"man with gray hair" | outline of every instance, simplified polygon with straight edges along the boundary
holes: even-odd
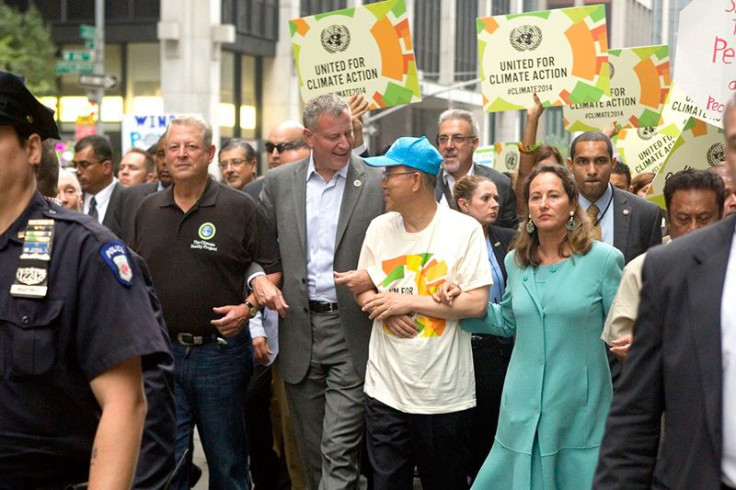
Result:
[[[256,176],[257,161],[254,149],[249,143],[242,139],[237,138],[230,140],[222,146],[218,155],[219,165],[223,180],[227,185],[235,189],[243,191],[246,185],[255,180]]]
[[[479,126],[473,114],[469,111],[458,109],[448,109],[441,114],[438,121],[438,133],[436,139],[437,146],[444,160],[435,191],[435,196],[438,202],[455,209],[455,201],[452,196],[455,184],[463,176],[476,174],[486,176],[494,182],[498,190],[499,212],[496,225],[508,228],[517,229],[519,221],[516,208],[516,196],[513,190],[510,178],[490,167],[473,163],[473,155],[479,143]]]
[[[356,270],[362,242],[369,222],[384,211],[380,172],[365,165],[362,159],[352,154],[354,141],[350,107],[345,100],[335,95],[323,95],[310,100],[304,108],[304,136],[311,149],[310,157],[288,165],[275,168],[266,174],[260,199],[267,218],[277,236],[284,276],[283,295],[289,306],[288,314],[280,307],[282,318],[279,330],[279,369],[285,383],[300,452],[309,489],[353,489],[357,487],[364,420],[364,395],[363,390],[371,323],[355,302],[349,287],[371,288],[370,281],[362,286],[335,285],[334,271]]]
[[[197,425],[209,467],[209,489],[249,489],[243,416],[244,394],[252,369],[251,339],[246,323],[258,308],[253,294],[244,300],[243,286],[248,268],[256,262],[275,280],[280,279],[277,250],[267,235],[254,201],[244,194],[219,184],[208,176],[208,166],[215,153],[210,125],[198,116],[184,115],[173,118],[169,124],[165,146],[167,164],[173,179],[173,185],[150,196],[142,202],[135,218],[131,245],[149,264],[171,340],[174,357],[174,385],[177,421],[175,451],[177,462],[191,445],[193,429]],[[186,463],[171,486],[176,489],[188,489],[191,463]]]

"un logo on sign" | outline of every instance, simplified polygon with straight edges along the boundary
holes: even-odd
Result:
[[[510,43],[512,47],[518,51],[533,51],[542,43],[542,33],[540,27],[529,25],[524,25],[513,29],[510,34]]]
[[[351,39],[349,31],[345,25],[334,25],[324,29],[321,34],[321,41],[322,45],[327,52],[332,53],[345,51],[348,47]]]

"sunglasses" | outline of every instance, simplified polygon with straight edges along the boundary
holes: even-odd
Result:
[[[304,146],[297,142],[275,144],[270,142],[266,142],[264,146],[268,153],[272,153],[276,149],[278,153],[282,153],[289,150],[294,150]]]

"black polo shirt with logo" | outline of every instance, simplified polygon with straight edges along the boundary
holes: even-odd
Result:
[[[207,335],[217,332],[210,322],[222,316],[214,313],[213,307],[241,304],[244,299],[244,282],[247,268],[255,261],[268,273],[280,271],[277,242],[268,232],[262,216],[252,198],[240,192],[220,184],[210,178],[199,200],[186,214],[174,202],[173,186],[147,197],[141,204],[135,219],[133,247],[145,260],[149,267],[169,332],[173,336],[182,332],[198,335]]]

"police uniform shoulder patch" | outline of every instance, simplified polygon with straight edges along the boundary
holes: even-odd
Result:
[[[121,241],[111,241],[102,245],[99,252],[101,256],[110,268],[118,282],[127,287],[133,286],[133,272],[128,252],[126,247]]]

